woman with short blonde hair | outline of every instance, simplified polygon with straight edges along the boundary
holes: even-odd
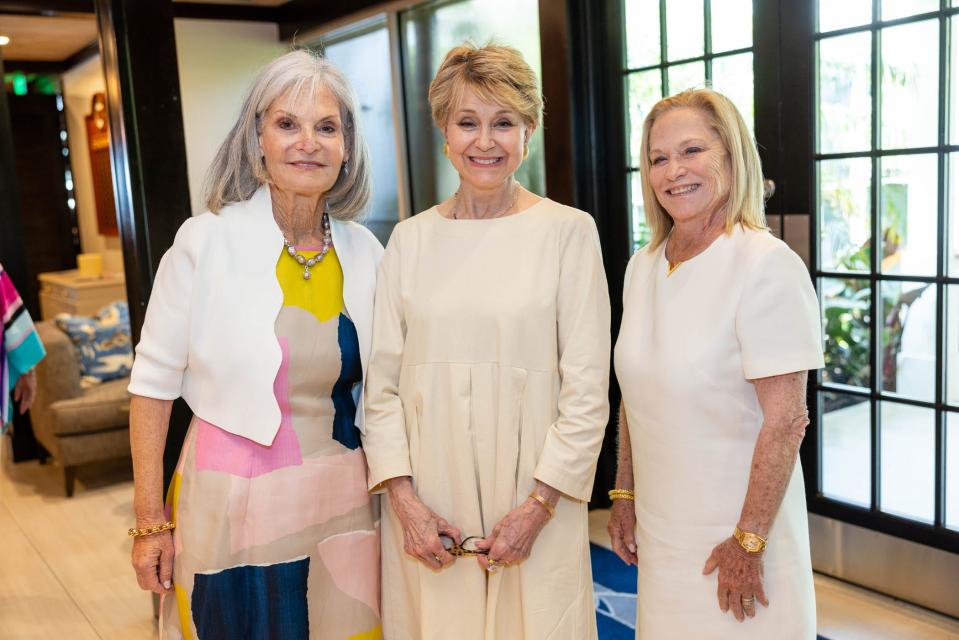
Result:
[[[446,139],[445,153],[461,178],[453,197],[396,226],[383,259],[376,295],[373,354],[367,385],[367,426],[364,443],[370,468],[370,486],[388,491],[383,523],[384,638],[413,638],[589,640],[596,637],[586,511],[608,413],[609,301],[596,228],[590,215],[528,192],[514,180],[539,121],[542,104],[535,75],[516,50],[498,45],[462,46],[449,51],[428,94],[436,123]]]

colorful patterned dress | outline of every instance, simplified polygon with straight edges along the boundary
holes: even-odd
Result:
[[[343,304],[343,273],[334,249],[312,271],[312,279],[304,280],[302,267],[282,252],[275,268],[285,299],[275,324],[283,360],[273,386],[283,418],[272,446],[266,447],[194,417],[166,502],[175,528],[174,592],[162,600],[160,626],[161,638],[199,640],[271,639],[380,640],[378,505],[366,489],[366,462],[354,420],[357,409],[353,387],[363,380],[357,335]],[[308,259],[317,251],[301,251]]]
[[[12,421],[14,409],[11,393],[19,377],[33,368],[45,355],[45,350],[37,334],[31,317],[7,273],[0,263],[0,333],[0,433],[1,435]]]

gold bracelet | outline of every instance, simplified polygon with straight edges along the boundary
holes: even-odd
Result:
[[[176,525],[173,521],[167,521],[167,522],[144,528],[132,528],[128,530],[128,535],[132,537],[138,537],[150,535],[174,529]]]
[[[610,500],[635,500],[634,490],[624,489],[613,489],[607,492]]]
[[[529,495],[529,497],[535,500],[543,506],[547,511],[550,519],[552,519],[555,513],[555,508],[542,496],[534,489]]]

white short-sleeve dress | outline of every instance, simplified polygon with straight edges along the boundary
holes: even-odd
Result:
[[[748,380],[823,367],[818,303],[807,270],[797,255],[767,232],[736,227],[668,276],[664,245],[636,253],[629,264],[624,295],[624,315],[615,353],[615,367],[623,395],[631,441],[636,497],[638,560],[637,637],[649,640],[664,638],[815,639],[815,606],[802,469],[797,462],[772,528],[765,557],[765,590],[770,602],[768,610],[759,604],[756,617],[741,623],[719,609],[716,596],[717,573],[702,575],[703,566],[713,547],[729,537],[738,521],[747,488],[752,457],[763,416],[754,387]]]

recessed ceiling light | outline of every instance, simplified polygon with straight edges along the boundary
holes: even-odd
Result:
[[[0,46],[4,46],[9,44],[10,40],[10,38],[6,36],[0,35]]]

